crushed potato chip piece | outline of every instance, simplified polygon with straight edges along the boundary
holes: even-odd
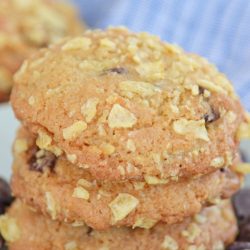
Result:
[[[69,161],[73,164],[75,164],[77,160],[77,155],[75,154],[67,154],[66,156],[68,161]]]
[[[91,188],[92,187],[92,183],[89,181],[85,179],[79,179],[77,183],[77,185],[88,188]]]
[[[160,92],[160,89],[155,86],[151,84],[146,82],[130,81],[124,81],[119,83],[119,87],[121,90],[130,92],[135,93],[143,97],[148,97],[152,96],[158,92]]]
[[[199,79],[197,83],[199,86],[209,90],[213,92],[224,93],[222,94],[227,94],[226,90],[219,85],[212,82],[204,79]]]
[[[219,168],[223,166],[225,162],[225,161],[223,157],[217,157],[213,159],[210,164],[212,167]]]
[[[81,199],[88,200],[90,196],[89,192],[84,188],[79,186],[80,187],[77,187],[75,188],[72,196],[75,198],[77,198]]]
[[[14,144],[14,152],[18,154],[24,152],[28,149],[28,143],[26,139],[17,139]]]
[[[144,178],[147,184],[151,185],[155,185],[166,184],[170,181],[166,179],[161,179],[155,176],[153,176],[145,175]]]
[[[0,217],[0,232],[4,239],[8,242],[13,242],[19,239],[20,237],[20,230],[17,224],[15,219],[10,217],[7,215],[3,215],[1,216]]]
[[[242,174],[247,175],[245,174],[250,174],[250,163],[239,163],[241,164],[237,164],[235,167],[235,171]]]
[[[137,190],[142,190],[144,187],[146,183],[144,182],[134,182],[133,185],[136,191]]]
[[[127,150],[131,152],[135,152],[136,151],[136,147],[134,141],[132,139],[128,139],[126,145]]]
[[[67,243],[66,243],[64,247],[64,250],[77,250],[78,249],[77,244],[75,241],[71,241]]]
[[[115,151],[115,147],[109,143],[102,143],[100,146],[100,148],[105,155],[110,155],[114,153]]]
[[[123,219],[137,207],[139,203],[139,200],[133,196],[129,194],[125,193],[120,193],[109,205],[113,215],[114,221],[115,222],[119,221]]]
[[[58,207],[54,198],[51,193],[52,192],[46,192],[45,195],[47,206],[47,210],[51,216],[52,219],[55,220],[57,216],[58,208]]]
[[[136,124],[137,120],[137,119],[134,114],[129,111],[120,105],[118,104],[114,104],[112,108],[108,117],[108,124],[110,128],[130,128],[134,126]]]
[[[171,237],[167,235],[166,235],[163,242],[161,246],[163,249],[170,250],[178,250],[179,248],[178,243]]]
[[[99,99],[97,98],[91,98],[87,100],[81,108],[81,112],[84,116],[87,123],[91,122],[94,118],[96,114],[97,110],[96,108],[99,102]]]
[[[76,50],[81,49],[86,50],[90,48],[91,43],[91,39],[84,37],[78,37],[73,39],[72,39],[67,42],[67,43],[62,46],[62,50],[66,51],[69,50]]]
[[[52,138],[44,131],[43,130],[39,130],[38,133],[38,138],[36,140],[36,145],[41,149],[47,149],[50,144],[51,144],[52,140]]]
[[[209,139],[206,127],[205,126],[205,120],[203,119],[197,121],[193,120],[188,120],[183,118],[178,120],[173,123],[173,128],[176,133],[181,135],[190,136],[194,137],[196,139],[200,139],[208,142],[209,140]]]
[[[245,123],[241,123],[238,129],[237,134],[237,138],[240,140],[245,139],[249,139],[250,137],[250,123],[243,122]]]
[[[70,126],[66,128],[63,129],[63,136],[65,140],[73,140],[77,138],[85,129],[86,131],[87,125],[84,121],[79,121],[77,122],[76,122]]]
[[[193,243],[198,236],[200,235],[201,231],[200,227],[195,223],[191,223],[186,230],[182,231],[182,236],[184,236],[187,240],[188,242]]]
[[[152,219],[146,218],[137,218],[135,224],[134,223],[133,228],[140,227],[140,228],[149,229],[153,227],[157,222],[157,221]]]

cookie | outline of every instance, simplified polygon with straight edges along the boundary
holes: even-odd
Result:
[[[158,38],[145,33],[133,33],[123,28],[113,28],[103,31],[97,30],[85,32],[83,36],[66,40],[37,53],[25,63],[16,75],[16,82],[11,100],[17,118],[37,136],[38,146],[43,149],[48,149],[57,154],[66,154],[74,164],[88,169],[95,178],[101,180],[118,180],[134,178],[141,179],[145,174],[162,178],[177,177],[189,177],[212,172],[221,167],[232,165],[238,146],[236,131],[245,118],[243,109],[229,81],[213,66],[204,59],[185,52],[178,47],[161,42]]]
[[[107,231],[95,231],[83,225],[70,225],[52,221],[33,211],[19,201],[16,201],[5,216],[0,217],[0,229],[9,245],[9,250],[76,250],[90,250],[103,249],[115,250],[119,249],[130,250],[144,250],[148,249],[157,250],[161,249],[172,250],[185,250],[200,249],[217,250],[222,249],[234,240],[237,230],[237,226],[233,212],[229,203],[224,203],[217,207],[215,206],[205,209],[193,218],[187,219],[183,223],[170,226],[165,224],[158,224],[153,228],[148,230],[142,229],[120,228],[113,228]]]
[[[35,146],[35,142],[26,130],[22,127],[14,145],[15,157],[13,166],[12,189],[14,195],[46,214],[50,215],[54,219],[71,222],[78,221],[83,221],[93,228],[102,230],[112,226],[130,226],[134,227],[141,226],[141,222],[145,220],[151,222],[147,227],[152,226],[160,221],[170,224],[182,221],[185,218],[193,215],[199,212],[203,206],[231,196],[240,186],[240,177],[235,173],[229,169],[222,169],[206,175],[196,178],[182,180],[173,180],[161,179],[146,175],[144,181],[96,181],[87,170],[75,167],[63,156],[55,157],[51,152],[39,149]]]
[[[4,101],[7,100],[13,83],[13,75],[17,70],[21,64],[29,55],[33,54],[36,49],[48,46],[50,44],[65,36],[81,34],[84,26],[81,23],[77,18],[74,10],[70,7],[64,4],[51,0],[28,0],[24,1],[14,0],[1,0],[0,3],[0,101]]]

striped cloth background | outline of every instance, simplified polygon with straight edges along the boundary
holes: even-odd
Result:
[[[212,62],[216,64],[218,68],[228,76],[233,83],[245,106],[250,110],[250,0],[72,0],[79,6],[79,10],[89,26],[92,28],[104,28],[111,25],[124,25],[135,31],[147,31],[157,35],[168,42],[175,43],[183,47],[188,51],[197,53],[207,58]]]

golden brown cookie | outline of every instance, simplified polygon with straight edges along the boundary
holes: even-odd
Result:
[[[145,33],[134,33],[122,28],[114,28],[103,31],[86,31],[83,36],[67,40],[37,53],[25,63],[16,75],[16,82],[12,97],[12,104],[17,117],[38,137],[40,147],[48,149],[57,154],[62,153],[68,155],[72,162],[80,167],[88,168],[96,179],[117,179],[140,178],[145,174],[163,178],[184,176],[188,177],[213,172],[218,168],[231,165],[237,150],[238,142],[235,136],[238,126],[244,119],[243,110],[230,82],[212,65],[202,58],[185,52],[174,46],[161,42],[158,38]]]
[[[8,99],[9,94],[13,83],[12,77],[23,61],[25,59],[37,49],[48,45],[66,36],[72,35],[81,34],[83,30],[83,26],[80,21],[77,19],[75,11],[71,7],[53,0],[2,0],[0,2],[0,102]]]
[[[11,207],[6,215],[0,217],[0,230],[3,236],[8,243],[9,250],[107,250],[115,250],[119,249],[130,250],[217,250],[223,250],[225,246],[233,242],[237,231],[237,227],[234,215],[230,204],[227,202],[220,205],[207,208],[193,218],[186,219],[183,223],[174,225],[158,224],[153,228],[148,230],[144,229],[118,228],[113,228],[107,231],[99,232],[91,229],[83,225],[69,225],[50,220],[35,212],[17,200]]]
[[[145,176],[143,181],[96,181],[86,169],[76,168],[63,156],[57,157],[48,151],[40,150],[33,144],[34,142],[25,129],[22,128],[14,145],[15,157],[13,168],[12,185],[13,194],[45,214],[49,215],[53,219],[70,222],[78,221],[82,221],[93,228],[101,230],[106,229],[112,226],[121,226],[142,227],[141,223],[146,220],[151,223],[145,227],[151,227],[158,222],[164,222],[170,224],[183,221],[184,218],[191,216],[199,212],[203,206],[216,202],[221,199],[228,198],[240,188],[240,180],[239,176],[229,169],[222,169],[198,178],[193,178],[185,180],[173,180],[161,179],[150,176]]]

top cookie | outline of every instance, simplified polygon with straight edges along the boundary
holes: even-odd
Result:
[[[32,53],[34,49],[47,46],[49,44],[65,36],[72,35],[81,34],[83,30],[83,26],[77,18],[74,10],[70,7],[52,0],[2,0],[0,2],[0,101],[7,98],[7,97],[12,85],[12,75],[19,67],[23,60]]]
[[[140,179],[144,174],[166,178],[188,177],[211,172],[218,168],[231,165],[237,149],[238,142],[235,135],[240,123],[244,121],[244,112],[230,82],[203,58],[185,52],[178,47],[161,42],[157,37],[144,33],[133,33],[123,28],[113,28],[103,31],[97,30],[84,32],[84,36],[66,40],[41,51],[24,63],[15,77],[16,82],[11,99],[16,116],[37,136],[37,144],[39,148],[49,150],[57,155],[66,154],[69,160],[80,167],[87,168],[96,179],[110,179],[114,180],[131,178]]]

